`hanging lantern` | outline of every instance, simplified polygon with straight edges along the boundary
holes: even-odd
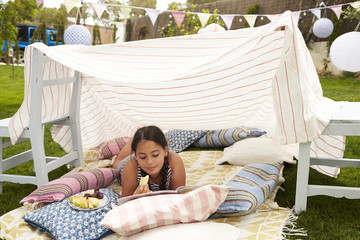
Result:
[[[344,34],[335,39],[330,48],[330,57],[334,65],[338,68],[344,71],[355,72],[360,71],[360,49],[359,45],[360,41],[360,32],[351,32]]]
[[[85,26],[81,25],[72,25],[65,30],[64,35],[64,40],[65,44],[70,45],[87,45],[87,46],[91,44],[91,34],[90,32]]]
[[[330,36],[333,31],[334,27],[332,21],[327,18],[321,18],[315,22],[313,26],[313,32],[316,37],[321,38],[326,38]]]

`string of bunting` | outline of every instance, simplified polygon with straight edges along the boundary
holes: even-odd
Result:
[[[114,6],[119,7],[121,13],[125,18],[129,18],[131,13],[132,9],[139,9],[144,10],[149,17],[153,25],[154,25],[156,21],[159,14],[163,12],[170,12],[179,27],[182,23],[187,13],[197,15],[201,23],[202,27],[205,27],[209,19],[213,15],[219,15],[222,19],[228,29],[231,29],[232,24],[235,17],[239,16],[245,18],[250,27],[254,27],[257,17],[262,17],[260,18],[267,17],[271,22],[278,18],[282,14],[267,14],[263,15],[251,14],[213,14],[209,13],[189,12],[166,10],[160,10],[156,9],[139,7],[132,6],[128,6],[113,4],[109,4],[89,2],[92,6],[99,19],[101,18],[102,14],[106,11],[108,6]],[[330,6],[326,6],[322,1],[319,6],[319,7],[306,10],[294,11],[292,13],[296,21],[298,22],[302,11],[306,16],[306,11],[309,11],[313,14],[319,19],[321,18],[321,10],[329,8],[335,13],[339,20],[341,13],[343,5],[349,5],[357,10],[360,6],[360,1],[354,2],[341,4]],[[79,0],[64,0],[64,4],[68,13],[79,3]],[[44,0],[36,0],[38,8],[42,4]]]

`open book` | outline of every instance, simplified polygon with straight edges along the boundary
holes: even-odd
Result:
[[[150,192],[141,194],[131,195],[130,196],[122,197],[119,199],[118,200],[118,204],[120,205],[132,200],[144,197],[166,194],[183,194],[194,190],[201,187],[202,186],[181,186],[174,190],[165,190]]]

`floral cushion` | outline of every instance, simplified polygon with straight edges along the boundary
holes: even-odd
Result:
[[[105,206],[96,210],[90,211],[86,211],[76,210],[70,207],[68,197],[62,201],[53,203],[45,206],[35,211],[31,212],[23,217],[24,221],[47,232],[55,239],[79,239],[88,240],[99,239],[109,234],[113,233],[113,231],[105,227],[100,224],[106,213],[111,210],[111,203],[116,204],[120,195],[111,188],[99,189],[110,197],[110,202]]]
[[[49,203],[53,202],[60,201],[65,198],[80,192],[90,189],[107,187],[109,185],[116,179],[118,173],[117,170],[110,168],[98,168],[96,169],[77,173],[72,176],[63,177],[52,181],[45,184],[31,193],[31,194],[23,198],[19,203],[23,203],[27,202],[32,203],[36,202]]]
[[[207,131],[197,130],[170,130],[165,133],[166,139],[167,137],[169,151],[172,151],[177,153],[181,152],[199,139],[206,134]]]

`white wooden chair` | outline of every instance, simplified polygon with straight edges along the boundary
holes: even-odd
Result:
[[[360,188],[354,187],[333,186],[321,185],[312,185],[308,184],[309,174],[309,169],[310,165],[318,165],[346,167],[360,167],[360,159],[340,159],[320,158],[310,157],[310,146],[311,142],[300,143],[297,176],[295,207],[295,212],[297,213],[306,210],[307,200],[308,196],[323,195],[330,196],[339,198],[344,197],[351,199],[360,199]],[[345,136],[360,136],[360,102],[348,102],[338,111],[330,121],[328,125],[322,133],[322,135]]]
[[[71,163],[77,167],[84,164],[82,149],[79,121],[79,114],[81,90],[81,74],[75,71],[75,76],[70,78],[43,81],[42,74],[44,63],[52,60],[35,48],[32,53],[31,74],[31,91],[30,108],[29,127],[24,130],[17,143],[27,140],[31,141],[31,149],[3,160],[3,148],[7,147],[11,145],[10,141],[3,142],[3,137],[10,137],[8,125],[11,118],[0,120],[0,195],[2,192],[2,182],[27,183],[33,184],[39,187],[48,182],[48,173],[53,170],[65,164]],[[53,120],[46,122],[42,121],[42,93],[43,87],[64,84],[72,83],[72,95],[69,114],[65,116],[61,116]],[[73,150],[64,156],[59,158],[55,157],[46,157],[44,147],[44,126],[48,124],[65,125],[70,126]],[[34,168],[35,176],[29,176],[9,174],[4,174],[4,171],[30,160],[34,159]]]

